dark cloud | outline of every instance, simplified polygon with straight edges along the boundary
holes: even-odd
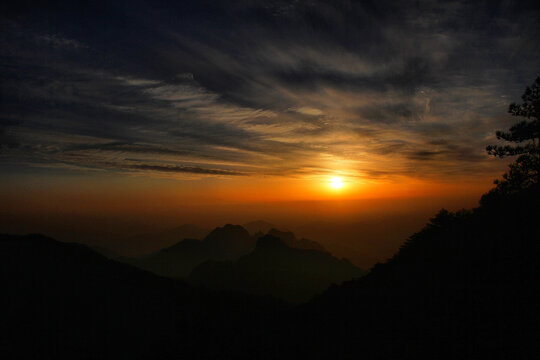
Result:
[[[414,151],[407,154],[408,159],[424,161],[425,160],[432,160],[439,155],[443,154],[445,152],[443,151],[428,151],[422,150],[418,151]]]
[[[472,164],[483,164],[485,142],[498,126],[509,102],[517,100],[524,87],[538,74],[540,12],[535,2],[452,1],[276,1],[203,1],[119,1],[112,3],[51,1],[34,7],[19,1],[6,6],[0,19],[1,99],[0,136],[3,158],[11,163],[60,162],[77,166],[104,166],[108,163],[133,170],[208,175],[258,174],[285,174],[327,170],[313,165],[313,159],[328,158],[351,160],[358,158],[372,165],[369,176],[447,172],[456,173]],[[382,168],[380,157],[388,157],[401,163],[390,171]],[[146,164],[152,158],[166,165],[133,165],[127,159],[137,159]]]
[[[208,169],[196,167],[181,166],[161,165],[139,164],[134,164],[132,165],[122,165],[121,168],[128,169],[148,171],[179,173],[201,174],[208,175],[220,175],[233,176],[246,175],[240,172],[223,170],[213,169]]]
[[[425,109],[413,103],[399,103],[395,104],[369,105],[359,108],[357,113],[364,119],[378,123],[391,124],[397,123],[403,121],[413,121],[418,120],[423,116]]]

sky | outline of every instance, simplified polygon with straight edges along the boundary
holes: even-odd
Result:
[[[183,220],[198,222],[244,221],[259,215],[286,223],[288,219],[347,219],[352,222],[364,213],[423,208],[423,214],[440,207],[471,207],[504,171],[508,161],[487,157],[485,146],[496,143],[494,131],[507,128],[516,121],[506,113],[510,102],[519,101],[522,92],[539,74],[539,6],[527,1],[151,1],[128,1],[52,1],[36,6],[21,0],[4,6],[0,18],[1,105],[0,122],[0,197],[5,231],[41,231],[43,225],[30,225],[29,218],[54,219],[60,224],[71,216],[100,216],[162,226]],[[341,177],[344,186],[336,190],[328,185],[333,177]],[[336,211],[329,203],[342,204]]]

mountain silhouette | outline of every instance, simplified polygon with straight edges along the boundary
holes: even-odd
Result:
[[[262,220],[257,220],[241,225],[252,235],[254,235],[260,233],[264,234],[268,233],[269,230],[275,227],[274,225],[266,221]]]
[[[239,357],[269,346],[272,340],[266,336],[281,308],[279,303],[238,294],[214,293],[194,288],[180,281],[163,278],[125,264],[110,260],[83,245],[71,243],[62,243],[40,235],[14,236],[0,234],[0,279],[2,283],[1,309],[3,315],[0,323],[2,354],[4,359],[49,358],[53,359],[102,358],[169,359],[173,357],[202,358],[230,358],[233,353]]]
[[[60,242],[40,235],[0,235],[0,270],[2,319],[0,323],[2,358],[105,358],[168,359],[173,358],[256,359],[343,359],[354,358],[379,359],[534,359],[540,351],[540,299],[539,295],[540,263],[540,188],[536,182],[523,189],[496,188],[483,196],[478,208],[454,213],[442,210],[420,231],[409,238],[392,258],[374,266],[366,276],[346,260],[338,260],[327,252],[289,247],[292,235],[284,233],[285,240],[268,234],[255,241],[240,225],[229,225],[215,229],[204,240],[185,240],[166,249],[164,253],[218,254],[236,255],[236,259],[205,260],[192,271],[189,282],[161,277],[129,265],[108,259],[84,245]],[[271,298],[276,297],[294,303],[307,302],[293,308]]]
[[[539,353],[540,315],[539,280],[540,276],[540,189],[536,186],[508,195],[491,192],[482,198],[481,206],[471,211],[450,212],[442,210],[419,232],[411,236],[394,257],[373,267],[367,275],[323,290],[325,286],[356,276],[359,269],[322,251],[292,248],[271,234],[260,238],[251,252],[234,261],[207,261],[192,272],[190,281],[215,290],[197,288],[182,281],[164,278],[107,258],[80,244],[61,243],[40,235],[17,236],[0,235],[0,278],[3,288],[0,304],[3,314],[0,324],[3,358],[174,358],[299,358],[434,359],[533,359]],[[236,244],[244,244],[245,233],[236,226],[225,226],[206,240],[187,240],[176,245],[197,248],[198,244],[223,244],[223,238],[230,236]],[[319,292],[311,301],[294,308],[287,308],[271,299],[239,294],[235,290],[253,294],[274,295],[292,302],[300,302]]]
[[[96,252],[110,259],[116,259],[122,256],[118,253],[105,247],[97,245],[93,245],[89,247]]]
[[[186,238],[193,239],[203,239],[210,231],[191,224],[185,224],[174,228],[161,231],[136,234],[121,241],[123,251],[119,251],[125,256],[130,257],[139,257],[154,253],[163,248],[168,247]]]
[[[257,240],[257,244],[254,251],[233,262],[208,261],[200,265],[193,270],[189,278],[190,282],[209,288],[235,290],[259,295],[272,296],[291,302],[299,302],[306,301],[316,294],[325,290],[329,285],[342,282],[363,275],[362,271],[345,259],[339,260],[328,253],[317,250],[293,248],[288,246],[283,240],[272,235],[265,235]]]
[[[395,256],[386,262],[375,266],[368,275],[332,288],[298,310],[297,328],[291,328],[291,334],[303,334],[290,343],[290,348],[303,350],[295,356],[302,358],[313,356],[325,358],[415,359],[419,358],[442,359],[470,358],[527,359],[540,352],[540,301],[539,295],[540,263],[540,189],[537,185],[511,195],[502,195],[493,191],[482,198],[481,206],[471,211],[449,212],[442,209],[423,230],[410,237]]]
[[[185,239],[169,247],[162,249],[158,252],[141,258],[122,258],[120,260],[162,276],[177,278],[183,278],[187,277],[194,267],[208,260],[234,260],[250,252],[255,246],[255,240],[242,226],[228,224],[222,227],[219,227],[210,232],[203,240],[189,239]]]
[[[255,245],[255,239],[251,237],[247,230],[239,225],[226,224],[225,226],[216,228],[205,237],[203,241],[206,245],[213,259],[218,260],[233,260],[251,251]]]
[[[293,233],[289,231],[281,231],[273,228],[268,231],[268,235],[274,236],[282,240],[287,246],[295,248],[304,249],[310,249],[322,251],[326,251],[322,245],[315,241],[303,238],[298,240]]]
[[[119,261],[125,262],[140,268],[162,276],[174,278],[185,278],[191,271],[194,267],[210,258],[209,252],[206,246],[201,240],[191,239],[185,239],[169,247],[165,248],[154,254],[139,258],[118,258]]]

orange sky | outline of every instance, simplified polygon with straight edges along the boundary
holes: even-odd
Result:
[[[257,204],[287,202],[379,199],[443,198],[447,197],[476,199],[481,194],[491,188],[494,177],[454,178],[444,181],[437,179],[418,179],[401,176],[386,180],[382,179],[363,179],[356,177],[339,176],[344,185],[338,189],[331,186],[333,175],[304,177],[262,176],[219,178],[206,177],[186,180],[170,178],[122,177],[106,175],[87,177],[58,177],[52,176],[32,177],[17,177],[18,181],[4,182],[0,195],[4,204],[9,204],[9,211],[52,211],[59,210],[86,213],[102,212],[107,213],[132,213],[159,210],[169,210],[182,209],[188,206],[212,206],[218,204]],[[351,212],[359,210],[351,208]]]
[[[0,202],[4,205],[0,211],[0,231],[18,233],[39,232],[67,241],[77,241],[109,248],[119,252],[128,251],[124,239],[136,233],[158,231],[190,222],[208,229],[228,223],[242,224],[261,219],[268,221],[276,226],[319,241],[337,256],[348,258],[361,266],[368,267],[391,256],[408,236],[417,231],[441,208],[456,210],[476,206],[481,195],[491,188],[494,177],[454,177],[447,180],[398,176],[388,179],[364,179],[348,176],[343,172],[323,176],[319,175],[296,177],[274,176],[203,176],[187,179],[171,177],[128,176],[103,172],[89,174],[18,174],[12,177],[4,176],[0,194]],[[343,187],[336,189],[331,186],[331,178],[341,175]],[[506,161],[500,161],[500,174],[504,171]]]

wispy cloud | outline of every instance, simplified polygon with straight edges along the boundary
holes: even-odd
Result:
[[[176,176],[248,176],[262,174],[297,176],[331,173],[339,165],[352,176],[378,177],[405,176],[458,176],[498,170],[482,151],[496,129],[507,126],[511,121],[505,117],[507,103],[518,98],[525,85],[537,75],[537,67],[538,9],[525,3],[489,5],[460,1],[449,3],[379,1],[368,6],[363,3],[306,1],[261,3],[216,1],[211,4],[194,2],[187,13],[181,3],[165,9],[123,3],[98,9],[104,26],[98,26],[91,12],[79,13],[74,8],[61,15],[45,8],[40,18],[55,16],[54,26],[36,22],[32,12],[2,16],[1,78],[0,157],[11,164],[62,164],[79,170],[86,168],[136,172],[149,176],[168,174]],[[119,10],[127,6],[121,25],[117,22]],[[173,12],[175,21],[163,14]]]
[[[58,35],[50,35],[46,34],[44,35],[40,35],[36,37],[36,40],[51,46],[59,48],[70,48],[77,49],[87,47],[80,42],[76,40],[62,37]]]
[[[122,165],[123,168],[130,169],[138,170],[156,172],[154,171],[161,172],[184,173],[199,174],[219,175],[234,176],[243,175],[242,173],[234,171],[221,170],[217,169],[208,169],[197,167],[182,166],[164,165],[140,164],[135,164],[131,165]]]

